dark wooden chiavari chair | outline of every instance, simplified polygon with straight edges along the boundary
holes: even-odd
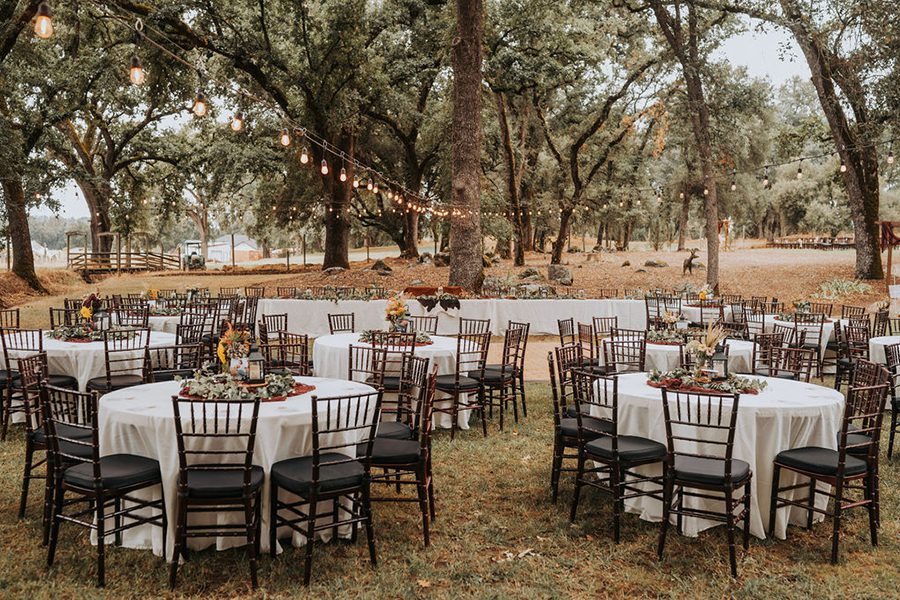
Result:
[[[840,390],[844,380],[851,382],[855,379],[854,374],[858,361],[869,361],[869,328],[862,326],[848,325],[843,326],[836,361],[835,381],[834,385],[835,389]],[[836,337],[841,324],[836,322],[835,327]]]
[[[425,385],[428,374],[429,359],[405,354],[400,377],[399,390],[395,397],[389,398],[382,397],[382,418],[377,426],[376,437],[403,440],[409,440],[415,437],[419,428],[417,410],[419,395]]]
[[[262,467],[253,464],[260,399],[190,399],[173,396],[172,400],[179,462],[178,484],[175,513],[177,517],[174,550],[170,563],[169,584],[172,590],[175,586],[180,555],[186,558],[188,538],[232,537],[246,538],[250,556],[251,585],[257,588],[257,558],[260,552],[261,520],[261,491],[265,475]],[[219,519],[189,520],[191,514],[220,514],[227,512],[243,514],[243,523],[229,523]]]
[[[888,309],[880,309],[875,312],[873,323],[872,333],[873,337],[878,337],[890,335],[890,318]]]
[[[749,301],[750,308],[754,310],[754,312],[758,310],[760,312],[766,312],[768,301],[768,296],[751,296],[750,303]]]
[[[704,328],[712,324],[722,323],[724,320],[724,307],[720,300],[698,300],[695,304],[699,305],[699,320],[696,324]]]
[[[756,375],[765,376],[769,376],[769,366],[771,361],[770,357],[774,348],[779,348],[785,345],[784,332],[773,332],[771,333],[761,333],[755,334],[753,338],[754,344],[751,356],[751,372]]]
[[[489,416],[493,418],[493,410],[496,405],[499,411],[499,427],[503,432],[504,424],[504,415],[507,404],[512,403],[514,420],[518,424],[518,410],[517,397],[515,392],[516,382],[516,368],[521,362],[520,352],[523,348],[523,329],[508,328],[505,332],[501,363],[490,369],[486,367],[482,373],[481,384],[484,396],[484,403],[489,412]]]
[[[255,330],[258,307],[259,297],[258,296],[238,298],[235,303],[231,321],[234,328],[247,331],[251,333],[251,335],[255,335]]]
[[[570,513],[570,522],[575,521],[582,486],[593,487],[611,495],[613,500],[614,541],[618,543],[620,539],[620,522],[625,499],[648,496],[662,501],[663,476],[659,475],[647,475],[636,473],[635,468],[658,463],[662,465],[667,453],[666,446],[656,441],[637,436],[618,434],[618,379],[614,376],[604,376],[582,370],[576,370],[572,373],[576,411],[578,462],[574,492]]]
[[[329,331],[332,335],[340,333],[355,333],[355,313],[342,313],[340,314],[328,314]]]
[[[248,286],[244,288],[244,293],[245,297],[251,298],[264,298],[266,289],[264,286]]]
[[[569,318],[567,319],[562,319],[558,320],[558,333],[561,346],[565,346],[576,342],[575,323],[573,318]]]
[[[743,318],[749,339],[753,339],[758,335],[766,333],[766,325],[765,323],[766,317],[765,313],[745,308]]]
[[[849,319],[852,317],[857,317],[862,316],[866,314],[866,310],[864,307],[848,305],[841,305],[841,319]]]
[[[601,288],[599,294],[599,298],[604,299],[615,299],[619,297],[619,289],[607,289]]]
[[[769,355],[769,367],[767,376],[804,382],[809,383],[813,369],[816,363],[816,357],[814,351],[808,348],[796,348],[781,346],[770,349]]]
[[[163,299],[177,299],[178,293],[176,289],[171,288],[158,289],[157,295],[158,293],[158,298]]]
[[[393,394],[399,392],[402,367],[406,355],[414,355],[416,346],[415,344],[416,336],[415,332],[396,332],[374,331],[372,335],[371,345],[385,350],[383,357],[384,365],[379,368],[382,373],[382,391]]]
[[[276,297],[286,299],[294,298],[298,292],[298,288],[293,286],[280,286],[276,288]]]
[[[833,314],[834,305],[832,303],[810,302],[810,313],[817,314],[821,314],[825,316],[825,318],[830,318]]]
[[[831,562],[836,565],[838,558],[840,533],[845,510],[864,506],[868,511],[871,543],[877,547],[878,513],[879,499],[877,473],[877,460],[883,413],[883,407],[889,384],[883,383],[878,385],[850,388],[846,399],[837,450],[812,446],[782,451],[775,457],[769,520],[769,536],[773,537],[778,509],[789,505],[808,511],[807,529],[812,529],[813,513],[819,513],[833,518]],[[806,478],[809,482],[802,482],[782,487],[781,482],[782,469]],[[815,507],[816,494],[824,494],[833,499],[833,510]],[[808,489],[807,498],[796,499],[793,491],[802,488]],[[844,496],[853,491],[862,491],[862,499],[850,499]],[[817,489],[817,481],[831,486],[831,492]],[[791,492],[783,497],[783,492]]]
[[[603,347],[604,363],[609,373],[616,374],[630,372],[645,372],[646,339],[630,339],[614,337],[603,341]]]
[[[649,294],[644,297],[645,307],[645,317],[648,329],[655,329],[662,325],[662,319],[664,312],[660,305],[660,298],[654,294]]]
[[[312,397],[312,455],[287,459],[275,463],[271,469],[270,500],[270,552],[274,558],[277,551],[278,527],[286,527],[305,536],[304,586],[310,584],[315,536],[318,531],[332,529],[336,535],[339,526],[352,526],[354,533],[360,523],[365,527],[371,563],[375,565],[376,555],[370,496],[370,465],[382,396],[380,392],[327,398]],[[331,501],[332,511],[325,513],[319,513],[318,503]],[[357,442],[355,456],[347,456],[349,438]],[[280,489],[299,498],[285,500],[279,497]]]
[[[79,309],[57,308],[49,308],[50,328],[53,329],[64,326],[74,326],[81,318],[79,314]]]
[[[743,296],[739,294],[722,294],[719,296],[722,303],[730,305],[731,304],[743,304],[744,300]]]
[[[52,513],[48,547],[47,564],[53,566],[62,521],[97,532],[97,585],[105,586],[105,548],[108,536],[114,536],[116,543],[120,543],[122,532],[135,526],[150,525],[162,527],[165,547],[166,515],[163,494],[136,494],[162,485],[160,466],[156,460],[131,454],[116,454],[100,456],[98,429],[98,396],[96,392],[85,393],[44,385],[41,390],[41,403],[49,449],[48,459],[53,477]],[[114,524],[112,529],[106,529],[111,517]],[[161,498],[156,500],[144,500],[148,496]]]
[[[204,325],[201,321],[197,323],[189,324],[177,324],[176,329],[175,338],[176,344],[189,344],[202,343],[203,329]]]
[[[885,346],[886,364],[890,377],[891,418],[889,437],[888,450],[887,454],[889,459],[892,458],[895,437],[900,429],[900,398],[898,398],[897,388],[900,383],[900,343]]]
[[[17,308],[0,310],[0,332],[5,329],[18,329],[20,326],[20,310]]]
[[[104,357],[104,376],[88,379],[86,386],[87,390],[96,391],[102,394],[125,388],[143,384],[148,382],[150,374],[149,345],[150,329],[125,329],[114,331],[103,331]],[[134,333],[130,336],[119,336],[120,332]]]
[[[202,367],[204,355],[204,347],[199,341],[163,346],[156,346],[148,348],[149,357],[149,382],[173,381],[176,377],[189,378]]]
[[[515,379],[514,382],[514,393],[519,397],[521,404],[523,417],[527,417],[527,407],[524,381],[525,359],[526,355],[528,338],[530,330],[530,323],[509,321],[506,329],[520,329],[522,333],[518,355],[518,361],[514,368]],[[485,370],[495,370],[496,365],[487,364]]]
[[[676,515],[678,530],[682,531],[683,517],[708,519],[725,523],[729,547],[729,557],[732,577],[737,577],[735,531],[738,522],[743,521],[743,548],[748,550],[751,512],[751,488],[752,472],[748,463],[733,457],[734,441],[739,404],[739,394],[724,394],[685,392],[663,388],[662,395],[668,452],[664,467],[665,486],[658,554],[662,560],[671,513]],[[690,502],[691,498],[724,502],[724,508],[721,512],[695,506]],[[690,499],[685,505],[684,498]]]
[[[822,365],[824,357],[823,350],[824,322],[826,318],[825,313],[794,313],[794,334],[793,345],[799,347],[814,350],[816,357],[816,375],[821,376],[823,365]],[[803,341],[799,341],[803,332]]]
[[[124,328],[145,328],[149,327],[149,315],[150,311],[149,306],[142,304],[136,304],[132,305],[122,305],[115,310],[115,321],[118,326]]]
[[[490,333],[486,331],[482,333],[462,333],[457,338],[456,364],[453,374],[438,375],[436,383],[437,390],[449,397],[450,406],[435,406],[434,412],[452,415],[451,440],[455,439],[455,434],[458,428],[458,416],[460,412],[478,410],[481,414],[483,436],[487,437],[487,426],[484,401],[484,391],[481,385],[491,338]]]
[[[240,293],[240,288],[236,287],[220,287],[218,295],[221,298],[231,298],[238,297]]]
[[[279,330],[274,353],[271,352],[271,345],[269,351],[274,360],[273,366],[280,369],[289,371],[293,376],[311,376],[309,353],[309,336],[305,334],[297,334]]]
[[[592,324],[588,324],[579,322],[577,325],[577,342],[582,348],[582,355],[585,361],[585,366],[590,367],[598,367],[602,364],[601,355],[602,349],[596,345],[596,340]]]
[[[416,316],[414,315],[409,318],[412,329],[411,331],[425,333],[431,335],[437,335],[438,330],[439,318],[438,316]]]
[[[379,390],[383,389],[384,370],[387,364],[385,348],[371,345],[360,346],[351,344],[348,349],[348,380],[366,383]]]
[[[414,364],[413,370],[424,370],[422,381],[416,393],[415,406],[407,413],[413,420],[415,424],[411,431],[415,432],[415,437],[411,439],[393,439],[376,434],[372,447],[371,460],[371,468],[384,470],[383,474],[371,474],[371,483],[393,485],[399,488],[404,485],[415,485],[417,489],[417,498],[406,498],[401,496],[383,497],[371,497],[370,501],[418,502],[421,512],[424,544],[427,548],[430,544],[429,522],[435,518],[434,490],[431,463],[431,438],[433,405],[437,368],[428,376],[428,359],[424,358],[409,357],[407,363]],[[385,421],[378,423],[379,433]]]
[[[288,331],[288,313],[281,313],[279,314],[263,314],[258,324],[258,339],[261,344],[265,344],[269,342],[269,335],[275,335],[282,331]]]
[[[488,334],[490,337],[490,329],[491,323],[490,319],[480,319],[460,318],[458,335],[473,335]]]

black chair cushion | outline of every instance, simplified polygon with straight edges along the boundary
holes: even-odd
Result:
[[[420,459],[420,442],[417,440],[399,440],[383,438],[376,438],[373,443],[372,460],[372,465],[381,465],[408,464],[417,463]],[[358,456],[364,455],[365,451],[364,445],[361,445],[356,452]]]
[[[319,485],[318,489],[325,492],[347,488],[357,487],[362,485],[364,474],[364,466],[358,461],[329,465],[328,461],[335,461],[346,460],[347,456],[337,453],[325,453],[320,456]],[[273,482],[282,488],[301,495],[307,495],[312,487],[313,457],[309,456],[283,460],[273,464],[271,471],[271,477]]]
[[[143,384],[144,382],[142,376],[138,375],[124,374],[119,375],[114,375],[110,377],[110,381],[111,387],[107,385],[106,377],[98,377],[88,380],[86,387],[88,391],[106,392],[125,388]]]
[[[242,469],[229,469],[227,470],[188,470],[187,478],[188,496],[195,498],[240,498],[243,493],[244,473]],[[253,490],[257,489],[262,485],[264,478],[264,472],[261,466],[252,465],[250,476],[250,485]]]
[[[710,458],[675,455],[674,474],[676,480],[682,482],[716,486],[725,484],[725,461]],[[750,467],[747,462],[737,459],[732,459],[732,482],[742,482],[750,476]]]
[[[154,382],[159,382],[174,381],[176,376],[179,376],[183,378],[192,378],[194,370],[184,369],[182,370],[168,370],[154,371],[152,374],[152,378]]]
[[[403,440],[413,439],[413,432],[411,428],[404,423],[396,421],[380,421],[377,426],[376,438]]]
[[[619,460],[623,462],[641,462],[657,460],[664,460],[667,450],[665,445],[656,441],[636,436],[627,436],[619,435],[618,440],[618,448]],[[607,436],[603,436],[586,444],[585,449],[588,454],[610,461],[613,457],[612,444],[613,438]]]
[[[847,450],[848,454],[866,457],[869,452],[868,444],[872,443],[869,435],[858,433],[848,433],[847,438]],[[840,440],[840,432],[836,436],[838,445]],[[850,447],[859,445],[859,447]]]
[[[839,455],[838,451],[825,448],[811,446],[783,451],[776,456],[775,461],[782,465],[808,472],[829,476],[833,476],[837,474]],[[848,455],[845,459],[845,467],[844,474],[849,475],[857,475],[866,472],[866,462],[859,458]]]
[[[399,391],[400,387],[400,376],[384,376],[383,381],[383,387],[386,392],[394,392]]]
[[[483,384],[490,386],[501,386],[504,382],[509,383],[514,379],[514,374],[510,366],[506,371],[496,370],[497,371],[485,369],[479,378],[477,373],[475,379],[480,379]]]
[[[68,389],[78,389],[78,382],[76,378],[68,375],[52,374],[48,376],[47,382],[52,386]],[[18,381],[18,375],[16,375],[13,381],[13,389],[21,389],[21,382]]]
[[[128,454],[115,454],[100,458],[101,485],[105,489],[118,489],[131,487],[143,484],[152,484],[161,482],[160,467],[157,461],[149,458]],[[94,484],[92,463],[84,463],[67,468],[63,475],[64,482],[83,488],[92,488]]]
[[[61,423],[57,423],[56,427],[59,436],[71,439],[84,440],[90,440],[92,436],[92,430],[72,426]],[[90,447],[73,444],[60,440],[61,451],[73,455],[87,458],[91,458],[92,454]],[[33,443],[44,445],[50,444],[44,426],[33,431],[31,435]]]
[[[5,370],[0,370],[0,387],[4,387],[8,384],[10,380],[14,381],[19,379],[19,373],[15,372],[10,373],[9,371]]]
[[[486,364],[485,367],[485,371],[503,371],[503,365],[499,364]],[[507,371],[512,371],[516,375],[518,375],[518,369],[513,365],[507,365],[506,368]]]
[[[797,376],[794,372],[790,371],[782,370],[773,370],[770,375],[770,371],[768,369],[759,369],[755,371],[755,375],[760,376],[768,377],[772,377],[789,380],[796,380]]]
[[[436,381],[436,389],[443,391],[475,391],[479,389],[480,385],[479,381],[473,378],[460,375],[458,387],[456,381],[456,377],[454,374],[438,375]]]
[[[585,431],[586,436],[590,438],[599,437],[600,434],[594,433],[595,431],[612,432],[612,423],[591,417],[583,417],[583,426],[589,429]],[[560,420],[560,428],[562,435],[573,438],[578,437],[577,418],[573,416],[564,418]]]

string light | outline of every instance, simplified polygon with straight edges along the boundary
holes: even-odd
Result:
[[[289,132],[287,128],[284,128],[280,135],[280,144],[285,147],[288,147],[291,143],[291,137]]]
[[[764,188],[768,188],[770,184],[769,175],[769,167],[765,166],[763,185]]]
[[[202,91],[198,91],[197,95],[194,102],[192,109],[193,112],[196,117],[203,117],[207,114],[208,110],[207,103],[205,95]]]
[[[325,159],[321,160],[321,165],[320,170],[322,175],[327,175],[329,172],[329,168]]]
[[[847,171],[847,167],[843,159],[841,159],[841,161],[839,169],[841,173],[845,173]]]
[[[895,160],[894,154],[892,148],[892,146],[888,153],[887,160],[887,164],[892,165],[894,164]]]
[[[231,129],[236,132],[240,132],[244,126],[244,116],[242,112],[237,112],[233,117],[231,123]]]
[[[379,192],[379,187],[377,182],[375,182],[374,184],[373,182],[373,186],[372,190],[374,194],[378,194]]]
[[[802,162],[802,160],[801,160],[797,170],[796,176],[797,180],[799,180],[803,179]]]
[[[685,196],[684,192],[680,192],[679,197],[679,198],[683,200],[685,197]]]
[[[340,171],[340,173],[339,178],[341,182],[346,182],[347,180],[347,175],[346,170],[343,166]]]
[[[309,160],[308,151],[306,147],[304,146],[301,152],[300,159],[301,164],[308,164]]]
[[[373,182],[371,178],[367,181],[366,189],[369,191],[372,191],[373,189]]]
[[[708,188],[704,188],[703,193],[704,196],[708,196],[709,194],[709,190]]]
[[[48,39],[53,36],[54,30],[52,20],[52,11],[49,2],[44,1],[39,5],[35,22],[34,31],[36,36],[41,39]]]
[[[354,189],[360,188],[359,187],[360,183],[358,177],[356,176],[354,176],[353,182],[352,184]]]
[[[142,67],[141,59],[134,53],[131,57],[131,62],[129,76],[131,83],[137,86],[142,85],[145,81],[145,73]]]

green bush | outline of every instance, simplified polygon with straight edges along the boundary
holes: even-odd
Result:
[[[857,280],[849,280],[836,278],[820,283],[819,290],[814,296],[815,298],[831,300],[835,300],[846,296],[871,293],[872,289],[871,285]]]

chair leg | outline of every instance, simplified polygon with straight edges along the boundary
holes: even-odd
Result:
[[[11,387],[8,387],[5,391],[2,407],[2,429],[0,429],[0,441],[5,441],[7,436],[8,424],[9,424],[12,400],[12,395],[13,395]]]
[[[309,586],[311,578],[311,570],[313,554],[313,548],[315,537],[314,531],[316,514],[318,500],[317,496],[314,492],[309,499],[309,504],[305,551],[304,564],[304,585]]]
[[[679,535],[683,535],[683,511],[684,489],[683,487],[680,487],[678,491],[678,497],[677,504],[678,508],[676,518],[676,530],[678,531]]]
[[[869,495],[870,502],[867,507],[868,511],[871,543],[874,547],[878,545],[878,535],[877,531],[879,526],[878,517],[878,502],[876,489],[877,483],[875,471],[870,471],[865,483],[870,490]]]
[[[769,516],[768,535],[769,538],[774,537],[777,513],[777,506],[779,495],[780,466],[776,463],[774,467],[772,480]]]
[[[551,475],[551,502],[555,504],[558,496],[559,481],[561,473],[562,463],[563,459],[562,454],[563,452],[562,443],[558,436],[555,436],[553,449],[553,453]]]
[[[570,522],[574,523],[576,518],[577,511],[581,490],[584,472],[585,460],[582,452],[579,450],[578,464],[575,482],[575,485],[570,513]]]
[[[105,508],[105,498],[98,495],[95,499],[96,522],[97,538],[97,563],[98,567],[97,578],[97,583],[98,587],[105,587],[105,581],[105,516],[104,512]]]
[[[362,488],[361,499],[362,509],[365,513],[365,519],[364,523],[366,531],[367,541],[371,564],[373,568],[377,566],[377,561],[374,530],[370,497],[370,491],[368,483],[365,483]]]
[[[744,516],[743,539],[743,548],[746,552],[749,548],[750,527],[751,511],[751,489],[750,480],[744,485]]]
[[[246,533],[250,556],[250,563],[251,585],[252,589],[258,588],[257,567],[257,551],[256,553],[257,544],[255,536],[256,530],[256,525],[253,521],[256,510],[253,504],[254,496],[244,498],[244,512],[246,528]]]
[[[459,405],[459,396],[455,394],[451,396],[452,407],[451,410],[451,441],[455,440],[455,433],[456,435],[458,417]]]
[[[52,510],[50,532],[48,544],[47,566],[50,567],[53,565],[61,520],[58,516],[62,514],[62,507],[64,499],[64,490],[63,490],[60,476],[54,476],[54,484]]]
[[[524,374],[520,373],[518,380],[518,387],[520,394],[521,403],[522,411],[523,418],[527,418],[527,409],[525,389],[524,382]]]
[[[50,530],[53,512],[54,483],[55,479],[52,458],[48,456],[46,464],[46,474],[44,490],[43,521],[42,525],[43,533],[43,537],[42,542],[45,547],[49,542]]]
[[[896,435],[898,416],[898,411],[892,407],[891,416],[891,422],[887,455],[890,460],[893,452],[895,433]]]
[[[434,487],[434,481],[431,464],[431,458],[429,454],[427,462],[428,490],[430,517],[430,521],[433,522],[436,520],[436,515]]]
[[[115,545],[121,546],[122,542],[122,536],[119,530],[122,524],[122,517],[118,514],[121,510],[122,504],[121,498],[117,497],[114,500],[114,510],[116,514],[114,518],[114,528],[116,529],[115,538]]]
[[[732,577],[737,578],[737,572],[735,538],[735,526],[733,492],[732,488],[726,488],[725,493],[726,519],[726,533],[728,541],[729,553],[729,560],[731,573]]]
[[[613,508],[614,536],[614,542],[620,543],[620,527],[621,517],[624,507],[624,502],[622,498],[624,491],[622,488],[624,485],[624,470],[618,465],[612,465],[610,471],[610,487],[615,493]]]
[[[419,504],[422,515],[422,521],[424,544],[426,548],[430,545],[429,519],[428,500],[428,493],[426,488],[427,476],[425,465],[422,464],[417,467],[416,473]]]
[[[842,513],[843,480],[838,480],[835,485],[834,498],[833,528],[831,562],[833,564],[837,564],[839,555],[839,542],[841,525]]]
[[[673,481],[668,475],[664,475],[663,494],[663,511],[660,529],[660,533],[658,547],[658,558],[661,560],[663,556],[667,532],[669,526],[673,489]]]
[[[485,407],[485,399],[484,388],[480,387],[478,391],[477,396],[480,406],[481,417],[483,432],[483,436],[487,438],[487,423]],[[502,417],[502,411],[501,413],[501,419]]]
[[[817,482],[815,478],[811,478],[809,483],[808,498],[807,523],[806,530],[811,530],[813,526],[815,501],[817,490]]]
[[[186,531],[185,533],[187,513],[186,498],[179,494],[176,500],[176,527],[173,554],[169,567],[169,586],[172,591],[175,587],[179,560],[184,552],[183,546],[186,546]]]
[[[34,452],[34,448],[30,439],[26,441],[26,446],[22,484],[18,517],[20,519],[24,518],[26,510],[28,493],[30,484]]]
[[[278,508],[277,504],[278,500],[278,488],[274,481],[270,481],[270,502],[269,525],[269,549],[270,557],[275,558],[277,551],[277,538],[278,518],[277,516]]]

